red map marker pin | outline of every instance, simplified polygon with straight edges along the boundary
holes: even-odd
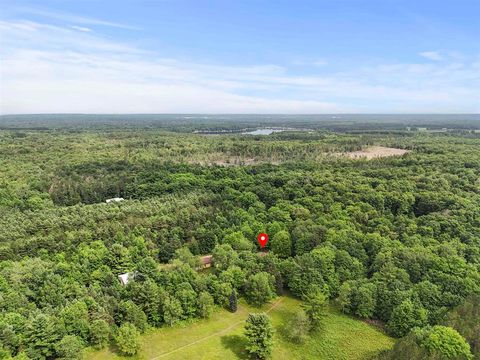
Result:
[[[268,241],[268,235],[264,233],[260,233],[257,238],[257,239],[259,243],[261,248],[265,247]]]

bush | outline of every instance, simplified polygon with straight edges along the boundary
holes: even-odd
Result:
[[[291,342],[298,343],[303,343],[307,339],[309,331],[311,327],[310,321],[308,317],[304,311],[298,311],[290,321],[286,324],[285,328],[285,332],[286,336]]]

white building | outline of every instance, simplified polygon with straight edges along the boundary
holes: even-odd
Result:
[[[108,199],[107,198],[106,203],[119,202],[124,201],[124,198],[119,197],[115,197],[115,198]]]
[[[126,273],[118,275],[118,277],[120,281],[123,286],[127,285],[131,280],[134,280],[137,274],[137,272],[129,272],[127,273]]]

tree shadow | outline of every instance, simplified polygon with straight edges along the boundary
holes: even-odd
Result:
[[[221,336],[221,342],[224,347],[230,350],[235,353],[236,356],[240,359],[250,359],[249,355],[245,349],[247,342],[245,337],[240,335],[224,335],[226,336]]]

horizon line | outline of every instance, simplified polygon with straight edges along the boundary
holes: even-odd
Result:
[[[480,113],[461,112],[455,113],[447,112],[449,113],[424,112],[414,113],[414,112],[384,113],[345,112],[331,113],[206,113],[197,112],[193,113],[185,113],[181,112],[171,113],[142,113],[144,112],[136,113],[90,113],[86,112],[72,113],[62,113],[18,113],[0,114],[0,116],[28,116],[39,115],[43,116],[48,115],[72,115],[76,116],[81,115],[114,115],[118,116],[141,115],[208,115],[212,116],[235,115],[246,115],[253,116],[257,115],[266,116],[316,116],[320,115],[324,116],[333,115],[427,115],[480,115]]]

